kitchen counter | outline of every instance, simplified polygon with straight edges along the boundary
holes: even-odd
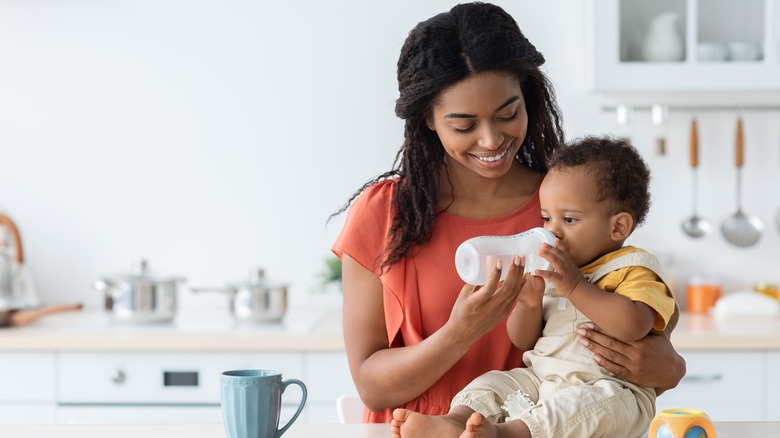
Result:
[[[173,321],[168,323],[134,324],[112,322],[102,311],[81,311],[57,314],[41,318],[28,325],[0,328],[0,351],[68,351],[167,352],[186,351],[190,352],[323,351],[343,351],[344,347],[341,327],[341,310],[291,309],[280,323],[238,323],[228,315],[202,309],[198,309],[179,313]]]
[[[683,313],[676,328],[671,337],[673,345],[680,351],[712,350],[729,351],[767,350],[780,351],[780,318],[774,317],[744,317],[725,319],[714,318],[705,314],[693,314]]]
[[[19,438],[103,438],[109,436],[113,438],[137,437],[154,438],[184,437],[193,438],[224,438],[226,434],[223,425],[218,423],[201,425],[19,425],[0,425],[0,436]],[[390,438],[391,434],[388,425],[347,424],[335,425],[295,424],[282,437],[287,438]],[[780,422],[718,422],[714,423],[718,438],[777,438],[780,434]]]
[[[141,351],[242,352],[265,351],[344,351],[340,310],[292,309],[280,324],[238,324],[228,317],[200,311],[183,312],[170,324],[129,325],[110,322],[102,312],[88,311],[65,313],[42,318],[27,326],[0,328],[0,351]],[[729,351],[768,350],[780,351],[780,318],[763,317],[759,318],[720,320],[707,315],[683,313],[671,340],[678,351],[710,350]]]

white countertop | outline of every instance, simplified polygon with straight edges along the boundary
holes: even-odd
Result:
[[[242,352],[265,351],[344,351],[340,310],[292,309],[280,324],[238,324],[227,315],[198,311],[183,312],[172,323],[162,324],[134,325],[111,323],[103,312],[87,311],[64,313],[45,317],[25,326],[0,328],[0,351],[193,351],[227,351]],[[714,350],[725,351],[768,350],[780,351],[780,318],[766,317],[724,320],[705,315],[683,313],[671,340],[678,351]]]
[[[718,319],[705,314],[693,314],[683,313],[676,328],[671,337],[673,344],[678,351],[709,350],[743,351],[748,350],[780,350],[780,318],[774,317],[749,317],[726,319]]]
[[[200,438],[225,438],[226,434],[222,424],[178,425],[31,425],[0,425],[0,436],[19,438],[127,438],[135,438],[141,436],[145,438],[164,438],[177,437]],[[282,437],[287,438],[390,438],[391,434],[388,424],[353,424],[333,425],[295,424]],[[780,422],[714,422],[718,438],[776,438],[780,436]]]
[[[237,323],[229,315],[200,309],[196,311],[181,312],[169,323],[133,324],[112,322],[103,311],[80,311],[57,314],[41,318],[28,325],[0,328],[0,351],[169,351],[235,351],[240,352],[263,351],[339,351],[344,349],[341,327],[341,312],[337,310],[301,309],[291,309],[280,323]]]

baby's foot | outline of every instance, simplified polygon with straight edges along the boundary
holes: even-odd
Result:
[[[496,438],[499,436],[497,427],[492,423],[488,422],[483,415],[475,412],[469,418],[466,424],[466,429],[459,438]]]
[[[464,429],[463,424],[459,423],[455,420],[446,416],[430,416],[418,413],[405,409],[396,409],[393,413],[393,418],[391,421],[391,430],[393,438],[446,438],[450,437],[455,438],[460,437]]]

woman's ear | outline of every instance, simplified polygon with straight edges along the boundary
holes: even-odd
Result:
[[[611,236],[614,241],[621,241],[626,240],[633,230],[634,220],[631,214],[627,212],[621,212],[613,215],[611,220],[612,224]]]
[[[436,130],[433,121],[431,117],[427,117],[429,118],[426,118],[426,124],[427,126],[430,130],[435,132]]]

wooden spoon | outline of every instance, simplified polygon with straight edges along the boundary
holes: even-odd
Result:
[[[80,310],[84,306],[80,303],[70,304],[48,306],[33,310],[12,310],[8,318],[8,325],[22,325],[27,324],[41,317],[62,312]]]

